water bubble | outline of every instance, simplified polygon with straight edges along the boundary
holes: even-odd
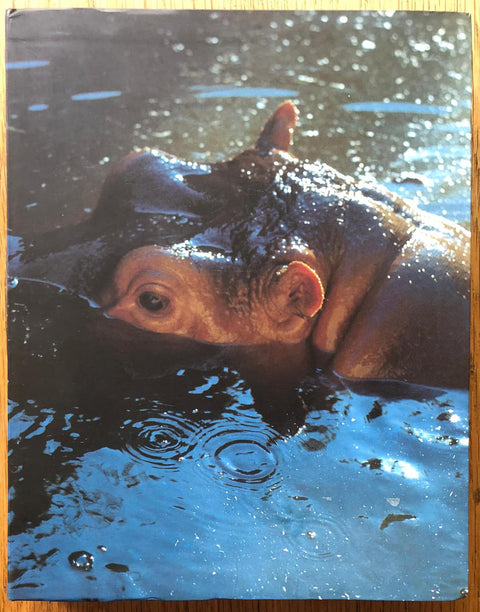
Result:
[[[89,571],[93,568],[94,557],[91,553],[81,550],[83,551],[76,551],[71,553],[68,558],[70,565],[76,569],[84,571]]]

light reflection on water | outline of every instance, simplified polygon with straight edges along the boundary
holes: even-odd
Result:
[[[244,417],[226,412],[222,419],[193,421],[172,413],[165,418],[138,420],[138,436],[134,439],[123,430],[129,441],[128,453],[104,447],[71,457],[64,467],[71,466],[59,485],[49,485],[52,517],[32,530],[32,535],[40,534],[43,550],[56,550],[41,574],[45,580],[69,552],[84,549],[95,556],[91,575],[101,588],[83,578],[56,588],[59,597],[104,596],[107,587],[109,596],[139,597],[155,584],[155,593],[174,598],[219,596],[294,597],[301,596],[343,597],[343,593],[365,597],[372,597],[372,574],[383,587],[377,595],[425,598],[425,565],[439,554],[451,573],[450,557],[454,563],[458,593],[466,559],[458,534],[465,520],[466,449],[445,453],[445,446],[414,437],[394,425],[405,416],[404,407],[392,402],[384,403],[384,416],[365,424],[363,407],[373,401],[346,393],[338,394],[336,413],[321,411],[313,415],[314,423],[325,422],[325,431],[336,425],[338,433],[323,448],[305,445],[301,429],[297,435],[278,437],[252,410]],[[11,549],[25,570],[32,549],[27,535],[15,537]],[[440,409],[420,403],[421,412],[414,418],[422,423],[441,423],[439,438],[447,421],[435,421]],[[127,565],[130,580],[110,581],[104,565],[121,562]],[[37,574],[34,566],[16,582],[20,593],[43,593],[42,587],[20,587]],[[466,394],[442,394],[464,414]],[[71,430],[79,428],[80,413],[71,422]],[[161,575],[157,572],[158,554],[163,561]],[[466,417],[456,431],[465,433]],[[95,550],[100,542],[106,546],[106,553]],[[390,576],[384,568],[396,568]]]
[[[204,91],[198,91],[199,88],[192,88],[195,92],[194,96],[201,99],[204,98],[224,98],[228,99],[235,98],[289,98],[298,95],[299,92],[295,90],[286,90],[270,88],[253,88],[249,87],[229,88],[215,88],[204,89],[208,88],[201,88]]]
[[[77,93],[71,96],[71,99],[80,101],[85,100],[99,100],[118,97],[122,95],[122,91],[94,91],[90,92]]]
[[[435,106],[421,104],[417,104],[397,102],[384,102],[370,101],[372,102],[351,103],[343,105],[345,109],[350,111],[361,112],[384,113],[397,113],[420,114],[428,114],[440,116],[449,114],[452,109]]]
[[[6,70],[23,70],[40,67],[47,66],[50,62],[46,60],[25,60],[27,61],[22,61],[6,62]]]

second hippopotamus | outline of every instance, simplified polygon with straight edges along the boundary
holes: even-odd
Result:
[[[284,102],[269,118],[255,146],[228,161],[201,168],[171,158],[172,172],[164,182],[165,154],[143,152],[126,157],[110,174],[102,198],[102,210],[115,207],[115,196],[124,203],[133,203],[147,208],[176,209],[180,200],[190,202],[190,209],[203,219],[177,240],[150,239],[125,253],[99,291],[99,299],[108,316],[122,319],[137,327],[162,334],[176,334],[207,343],[251,345],[304,345],[317,365],[328,368],[344,378],[394,380],[439,387],[464,387],[468,385],[469,337],[469,231],[445,219],[422,211],[381,187],[352,180],[324,164],[301,162],[288,152],[298,113],[292,102]]]

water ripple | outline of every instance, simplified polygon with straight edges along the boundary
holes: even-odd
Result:
[[[264,490],[267,484],[270,491],[278,487],[281,477],[277,470],[278,462],[275,443],[278,434],[261,422],[257,424],[251,423],[246,424],[233,422],[228,418],[214,423],[202,433],[200,443],[203,451],[201,466],[205,467],[209,474],[214,473],[216,479],[229,487],[249,489],[253,491]]]
[[[348,540],[342,532],[340,527],[335,520],[330,517],[324,516],[322,519],[315,521],[310,524],[299,524],[296,531],[287,533],[287,538],[291,539],[293,545],[296,545],[304,558],[309,558],[321,560],[326,560],[333,556],[338,558],[343,555]]]
[[[349,541],[340,517],[335,516],[321,508],[315,508],[315,501],[307,498],[294,496],[287,500],[280,500],[280,506],[283,505],[284,513],[279,513],[277,526],[281,531],[284,544],[284,550],[290,552],[298,552],[302,557],[320,560],[327,560],[333,557],[340,558],[344,554]]]
[[[128,439],[124,450],[137,461],[144,462],[159,468],[175,470],[179,468],[179,463],[186,458],[191,458],[196,445],[197,426],[182,416],[172,413],[165,413],[160,416],[126,424]]]

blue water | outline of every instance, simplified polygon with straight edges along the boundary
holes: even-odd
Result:
[[[104,345],[96,332],[99,314],[92,304],[59,287],[18,279],[9,284],[9,468],[9,595],[10,599],[225,598],[456,599],[464,594],[467,582],[468,392],[405,387],[396,399],[387,399],[381,384],[370,397],[357,394],[314,371],[287,396],[272,386],[269,398],[259,396],[230,362],[220,359],[181,364],[168,354],[154,372],[157,355],[144,355],[149,371],[137,370],[135,358]],[[254,143],[264,120],[282,97],[293,97],[301,112],[292,150],[299,158],[323,161],[354,177],[374,179],[429,210],[468,225],[470,162],[470,31],[465,15],[382,13],[195,13],[194,27],[185,25],[186,14],[77,13],[58,11],[45,19],[33,11],[24,23],[32,52],[12,40],[8,56],[9,220],[11,253],[27,251],[32,235],[87,220],[96,205],[99,189],[111,164],[134,148],[153,147],[202,163],[226,159]]]

